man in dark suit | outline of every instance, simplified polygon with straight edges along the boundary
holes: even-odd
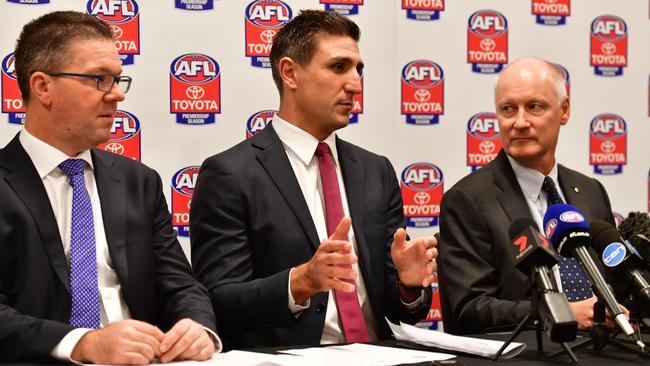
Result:
[[[588,220],[599,219],[614,223],[609,200],[606,191],[598,181],[558,164],[554,156],[561,126],[567,124],[570,113],[570,106],[566,91],[566,83],[558,69],[546,60],[527,58],[511,63],[500,75],[495,90],[495,102],[503,149],[492,163],[460,180],[443,196],[440,221],[441,236],[440,240],[439,277],[442,310],[445,330],[452,333],[477,333],[500,327],[517,325],[531,309],[528,278],[514,267],[515,256],[508,233],[509,226],[514,220],[525,217],[534,220],[542,233],[542,220],[550,199],[545,187],[560,187],[560,199],[578,208]],[[554,272],[560,289],[564,291],[577,318],[580,329],[590,329],[593,324],[593,305],[596,299],[590,292],[588,281],[574,263],[567,263],[565,267],[572,270],[565,274],[562,260]],[[581,276],[574,283],[586,283],[586,288],[571,288],[571,275]]]
[[[111,29],[97,18],[79,12],[53,12],[34,20],[24,27],[15,50],[16,74],[26,108],[25,127],[0,153],[0,362],[53,360],[102,363],[148,363],[157,357],[164,363],[175,359],[202,360],[209,358],[221,344],[215,333],[214,315],[205,288],[196,281],[174,233],[158,174],[139,162],[92,148],[108,140],[118,102],[123,100],[131,82],[129,77],[123,76]]]
[[[226,346],[232,348],[367,341],[388,338],[391,332],[384,318],[414,322],[425,315],[430,305],[430,286],[436,253],[434,237],[406,240],[400,190],[393,168],[388,160],[339,139],[334,132],[348,124],[354,94],[360,93],[360,74],[363,66],[358,49],[359,29],[351,20],[336,13],[306,10],[285,25],[275,37],[271,52],[272,73],[280,93],[280,108],[272,123],[254,137],[206,160],[201,169],[194,192],[190,216],[193,269],[200,281],[207,287],[217,313],[217,324]]]

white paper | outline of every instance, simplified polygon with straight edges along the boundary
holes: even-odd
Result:
[[[351,366],[383,366],[407,363],[414,363],[438,360],[447,360],[455,357],[454,355],[434,352],[405,349],[356,343],[347,345],[311,348],[287,350],[280,352],[299,356],[304,361],[303,365],[318,366],[322,365]]]
[[[430,346],[442,349],[476,355],[491,358],[495,356],[498,351],[505,342],[452,335],[436,331],[418,328],[401,322],[399,326],[387,320],[393,332],[398,340],[403,340],[412,342],[426,346]],[[514,357],[519,354],[525,349],[526,345],[522,343],[511,342],[500,357],[505,359]]]

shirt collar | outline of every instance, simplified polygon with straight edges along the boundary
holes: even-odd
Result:
[[[279,138],[285,147],[295,153],[305,165],[309,165],[313,158],[319,141],[312,135],[287,121],[283,120],[278,114],[275,114],[272,125]],[[336,145],[336,135],[333,131],[323,142],[327,143],[330,148],[335,163],[338,167],[338,157]]]
[[[545,176],[537,170],[526,167],[517,162],[515,159],[508,155],[507,155],[516,177],[524,195],[534,202],[538,200],[542,187]],[[555,162],[548,176],[552,178],[557,187],[559,187],[558,182],[558,175],[557,162]]]
[[[20,132],[19,137],[19,141],[32,161],[41,179],[45,178],[47,176],[64,161],[71,158],[64,153],[52,146],[44,142],[31,134],[24,128]],[[90,150],[84,150],[79,155],[73,158],[79,159],[83,159],[92,170],[93,164]]]

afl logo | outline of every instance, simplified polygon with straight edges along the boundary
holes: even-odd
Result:
[[[404,185],[411,189],[424,191],[433,189],[443,182],[443,175],[441,170],[436,166],[430,163],[425,163],[421,162],[412,164],[405,168],[401,178]]]
[[[625,22],[619,17],[612,15],[603,15],[595,18],[591,25],[591,33],[599,40],[606,42],[612,42],[617,41],[625,37],[627,33],[627,27]]]
[[[115,115],[114,119],[114,123],[111,130],[111,142],[127,140],[131,138],[140,132],[140,123],[138,119],[132,114],[126,111],[118,110]]]
[[[254,114],[247,120],[246,127],[246,138],[251,138],[262,130],[272,121],[274,116],[277,111],[275,110],[264,110],[258,112]]]
[[[609,267],[614,267],[620,264],[626,257],[627,252],[625,246],[621,243],[616,242],[608,245],[604,250],[602,254],[602,260],[605,265]]]
[[[590,130],[592,135],[600,140],[614,140],[626,135],[626,124],[622,117],[615,114],[600,114],[591,121]]]
[[[176,172],[172,178],[172,186],[175,191],[185,196],[191,197],[196,184],[196,180],[198,176],[200,167],[196,166],[191,166],[180,170]]]
[[[575,211],[567,211],[562,213],[559,217],[560,221],[568,223],[576,223],[585,221],[584,217],[579,213]]]
[[[481,140],[493,140],[499,137],[499,129],[498,120],[495,113],[486,112],[484,113],[479,113],[473,116],[468,122],[467,128],[469,133],[474,137]]]
[[[287,23],[292,17],[292,12],[290,7],[282,1],[276,0],[257,0],[248,5],[245,11],[246,18],[252,23],[257,26],[265,28],[276,28],[281,27]]]
[[[545,234],[547,238],[551,238],[553,235],[557,227],[558,222],[557,221],[556,219],[552,219],[548,221],[545,227]]]
[[[209,82],[218,77],[220,73],[220,69],[218,63],[213,59],[207,55],[195,53],[191,53],[189,54],[185,54],[174,59],[171,64],[171,75],[178,80],[185,83],[194,84],[201,84]]]
[[[416,60],[407,64],[402,71],[402,80],[413,87],[420,88],[429,88],[438,85],[444,78],[442,68],[437,64],[428,60]]]
[[[494,38],[506,32],[508,27],[506,18],[501,13],[491,10],[480,10],[471,15],[468,21],[468,28],[475,34],[483,38],[487,37]]]
[[[11,53],[5,57],[2,62],[2,73],[7,76],[14,80],[16,80],[15,67],[15,58],[13,53]]]
[[[87,9],[88,13],[108,23],[125,23],[130,21],[139,14],[139,8],[136,2],[132,0],[92,0],[87,2]]]

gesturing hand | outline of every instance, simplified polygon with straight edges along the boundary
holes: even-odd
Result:
[[[406,240],[406,232],[402,227],[396,231],[391,249],[391,256],[398,272],[400,282],[407,287],[425,287],[430,286],[434,279],[433,274],[437,267],[435,261],[438,254],[436,247],[438,241],[432,236]]]

